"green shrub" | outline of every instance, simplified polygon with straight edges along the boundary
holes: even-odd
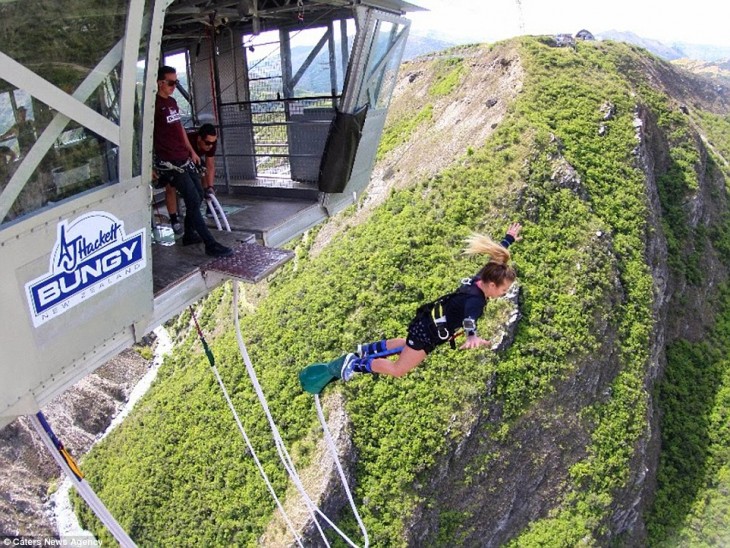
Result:
[[[434,74],[434,80],[428,90],[428,95],[436,98],[447,96],[452,93],[461,82],[465,74],[465,70],[463,58],[454,57],[448,58],[440,58],[435,64],[432,69]]]
[[[376,156],[377,160],[380,160],[392,150],[408,141],[413,133],[421,124],[425,124],[431,122],[433,115],[433,106],[429,104],[424,107],[413,117],[405,117],[388,125],[384,130],[378,149]]]

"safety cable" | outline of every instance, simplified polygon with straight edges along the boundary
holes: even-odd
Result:
[[[238,309],[238,284],[233,280],[233,298],[234,320],[238,345],[250,378],[269,423],[281,461],[301,495],[308,509],[316,511],[348,544],[354,548],[359,547],[327,517],[313,502],[304,488],[271,414],[268,404],[251,362],[241,333]],[[317,519],[312,515],[315,526],[319,531],[326,545],[330,546]],[[341,473],[340,478],[344,477],[333,443],[330,449]],[[369,545],[369,540],[365,529],[355,509],[355,514],[364,533],[365,541],[365,548]],[[348,496],[354,509],[354,503],[350,494]],[[349,494],[349,488],[345,487],[346,490]],[[342,482],[346,485],[344,478]]]
[[[190,306],[190,311],[205,353],[226,401],[233,416],[239,430],[256,465],[283,518],[299,546],[303,547],[302,539],[296,531],[291,521],[283,507],[257,455],[249,438],[246,433],[238,414],[215,364],[215,359],[213,354],[209,347],[198,322],[192,306]]]

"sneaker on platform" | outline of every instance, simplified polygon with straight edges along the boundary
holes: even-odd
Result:
[[[234,254],[232,249],[217,242],[212,243],[214,244],[207,245],[205,251],[208,256],[217,257],[225,257]]]

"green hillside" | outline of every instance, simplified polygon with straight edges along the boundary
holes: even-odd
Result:
[[[658,231],[666,234],[671,275],[695,288],[704,281],[703,258],[711,249],[729,256],[727,214],[710,226],[689,224],[682,205],[706,177],[728,178],[719,162],[707,161],[701,174],[696,127],[712,125],[718,150],[727,150],[728,118],[703,112],[685,116],[649,75],[655,59],[628,45],[579,42],[577,50],[552,48],[536,38],[516,42],[525,71],[523,90],[483,148],[465,150],[449,169],[394,193],[363,223],[350,225],[321,253],[310,255],[314,233],[295,243],[297,258],[276,276],[254,312],[244,308],[243,336],[279,427],[299,466],[310,465],[318,433],[312,397],[300,391],[296,374],[305,364],[332,359],[363,341],[402,334],[418,305],[451,290],[481,264],[462,255],[463,239],[474,230],[500,237],[512,219],[524,223],[524,240],[512,248],[520,285],[521,319],[514,344],[504,353],[439,350],[402,380],[368,376],[327,390],[343,390],[357,456],[355,494],[374,546],[415,545],[410,529],[420,527],[413,515],[437,515],[437,526],[424,534],[428,546],[472,545],[492,525],[475,518],[494,494],[470,492],[470,486],[487,485],[497,493],[503,480],[494,468],[511,450],[537,466],[543,458],[532,441],[519,437],[527,421],[546,418],[545,402],[558,395],[571,396],[569,380],[603,359],[612,366],[605,391],[576,405],[580,413],[569,418],[586,437],[580,450],[566,456],[563,472],[549,494],[536,494],[544,513],[508,536],[517,546],[601,544],[615,535],[610,520],[630,482],[653,395],[647,372],[655,327],[653,278],[647,251],[648,236]],[[255,546],[276,508],[239,436],[185,313],[175,323],[185,340],[160,371],[159,379],[123,425],[96,447],[83,463],[90,483],[139,546],[214,545]],[[712,391],[714,404],[700,402],[709,443],[699,442],[701,473],[684,476],[707,503],[700,509],[672,492],[680,448],[662,459],[657,498],[663,509],[647,518],[654,542],[663,542],[691,511],[697,519],[727,504],[729,354],[722,320],[712,338],[694,345],[677,342],[668,350],[669,374],[658,395],[663,405],[673,406],[672,389],[686,381],[686,355],[702,374],[690,381]],[[288,484],[246,373],[230,325],[231,287],[216,290],[199,309],[202,328],[212,339],[217,361],[247,430],[279,494]],[[657,178],[663,226],[651,226],[645,176],[635,159],[637,104],[646,109],[669,143],[665,169]],[[463,440],[477,436],[481,451],[460,457],[459,484],[449,486],[466,496],[450,501],[432,485],[433,477]],[[439,117],[435,95],[410,102],[418,124],[429,124]],[[451,61],[447,94],[456,89],[471,64]],[[568,185],[552,177],[559,162],[570,163],[580,180]],[[507,314],[507,303],[490,303],[484,334]],[[355,540],[360,538],[354,518],[346,512],[339,523]],[[499,420],[478,420],[490,404],[500,407]],[[462,57],[482,55],[484,46],[458,50]],[[87,509],[83,520],[99,532]],[[613,105],[613,116],[605,120],[605,104]],[[680,404],[672,421],[684,421]],[[550,407],[558,422],[561,408]]]

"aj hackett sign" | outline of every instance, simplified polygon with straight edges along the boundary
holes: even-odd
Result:
[[[56,243],[51,254],[49,272],[25,285],[33,324],[37,327],[69,310],[78,304],[146,267],[144,230],[140,230],[129,236],[125,235],[123,223],[108,212],[90,212],[71,222],[63,221],[58,225]]]

